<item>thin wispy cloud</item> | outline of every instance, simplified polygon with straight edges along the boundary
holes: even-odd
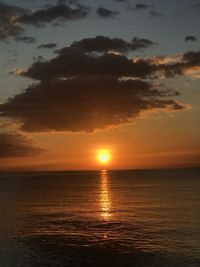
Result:
[[[96,11],[98,15],[102,18],[114,18],[120,14],[119,11],[113,10],[108,9],[103,7],[99,7]]]
[[[55,43],[45,43],[47,44],[42,44],[37,47],[39,49],[43,49],[41,48],[46,49],[52,49],[57,47],[57,44]]]
[[[15,41],[19,42],[23,42],[27,44],[31,44],[36,42],[36,38],[35,37],[27,36],[19,36],[15,38]]]

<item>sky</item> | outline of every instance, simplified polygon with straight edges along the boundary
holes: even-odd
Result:
[[[68,0],[0,0],[0,148],[0,170],[59,170],[98,169],[104,167],[97,159],[97,155],[102,149],[108,151],[111,157],[107,168],[120,169],[191,167],[200,165],[200,126],[199,122],[200,112],[199,104],[200,96],[199,84],[200,74],[200,32],[198,26],[200,22],[200,0],[194,0]]]

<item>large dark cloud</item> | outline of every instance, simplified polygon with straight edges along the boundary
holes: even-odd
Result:
[[[16,36],[22,33],[25,30],[15,21],[16,17],[23,15],[23,14],[28,11],[20,7],[14,6],[9,5],[0,1],[0,41],[12,36]]]
[[[45,23],[49,23],[62,20],[73,20],[85,18],[88,14],[88,7],[81,5],[77,4],[77,6],[76,7],[72,7],[68,5],[64,4],[60,4],[53,6],[49,6],[46,8],[41,9],[34,12],[28,13],[23,15],[17,19],[17,21],[22,23],[36,25],[42,25]]]
[[[181,110],[184,106],[172,99],[179,94],[169,89],[155,87],[147,79],[180,75],[185,75],[186,71],[190,71],[194,68],[199,67],[200,59],[200,52],[189,52],[182,55],[169,58],[165,57],[141,58],[131,58],[126,55],[116,53],[117,49],[122,49],[123,45],[127,45],[127,43],[121,39],[102,38],[97,36],[96,38],[92,38],[84,39],[79,42],[75,42],[70,46],[57,51],[57,55],[52,59],[48,61],[38,60],[24,72],[20,71],[20,74],[33,79],[40,80],[37,84],[32,85],[23,92],[11,98],[5,103],[0,105],[0,116],[7,117],[19,121],[22,130],[31,132],[52,131],[92,132],[96,129],[103,129],[107,127],[132,122],[134,118],[138,116],[143,112],[160,109]],[[103,52],[111,49],[115,47],[115,53]],[[103,41],[101,45],[96,42],[98,38]]]
[[[172,95],[177,94],[167,90],[161,90],[154,88],[152,84],[141,80],[121,80],[111,77],[87,76],[85,77],[78,77],[65,80],[59,79],[55,79],[51,81],[43,81],[30,87],[25,91],[8,100],[7,103],[0,105],[0,110],[1,116],[5,116],[21,121],[21,130],[34,132],[43,131],[54,131],[90,132],[96,129],[103,129],[107,127],[130,122],[142,112],[157,109],[163,109],[168,108],[172,110],[178,110],[183,108],[182,105],[170,99]]]
[[[96,11],[99,16],[103,18],[113,18],[117,16],[118,14],[119,16],[119,12],[115,10],[111,10],[103,7],[99,7]]]
[[[121,52],[125,52],[144,49],[148,48],[153,45],[155,44],[155,43],[148,39],[140,38],[135,37],[131,42],[128,42],[120,38],[113,38],[102,36],[97,36],[93,38],[87,38],[83,39],[80,41],[74,42],[71,46],[72,48],[76,48],[82,50],[86,52],[105,52],[112,51]],[[67,48],[64,48],[64,49],[60,51],[63,51]]]
[[[16,133],[10,133],[0,132],[0,158],[11,157],[20,157],[35,156],[43,152],[44,152],[44,150],[34,145],[34,143],[30,140],[24,136],[20,134]]]
[[[46,62],[40,61],[35,62],[23,75],[33,79],[42,80],[57,78],[63,78],[75,76],[92,75],[103,75],[119,77],[123,76],[130,77],[138,77],[143,78],[153,75],[157,66],[143,59],[139,59],[135,62],[127,57],[123,55],[113,54],[108,53],[98,56],[84,53],[83,51],[75,48],[69,47],[70,48],[60,50],[60,52],[58,56]]]

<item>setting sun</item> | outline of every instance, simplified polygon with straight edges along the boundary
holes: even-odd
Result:
[[[99,150],[97,153],[97,160],[102,164],[107,164],[111,159],[110,151],[106,149],[101,149],[103,150]]]

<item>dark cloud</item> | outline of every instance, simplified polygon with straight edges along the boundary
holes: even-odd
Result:
[[[16,70],[15,72],[33,79],[39,80],[39,82],[30,86],[24,91],[11,98],[5,103],[0,105],[0,116],[7,117],[16,120],[20,123],[22,130],[30,132],[55,131],[90,132],[99,129],[131,122],[143,112],[161,109],[180,110],[185,107],[172,99],[180,93],[176,91],[155,86],[147,80],[140,80],[164,77],[173,77],[177,75],[184,75],[192,71],[196,71],[200,64],[200,52],[188,52],[182,55],[171,57],[133,58],[115,52],[120,51],[126,52],[127,48],[130,44],[139,49],[143,45],[151,44],[151,40],[135,38],[129,43],[122,39],[116,38],[112,39],[107,37],[99,36],[94,38],[87,38],[78,42],[74,42],[71,46],[58,50],[56,57],[48,61],[38,60],[31,65],[26,71]],[[115,53],[107,52],[113,49]]]
[[[113,38],[101,36],[97,36],[93,38],[87,38],[83,39],[80,41],[74,42],[70,47],[80,49],[86,52],[105,52],[112,51],[121,52],[125,52],[143,49],[147,48],[155,44],[155,43],[148,39],[139,38],[135,37],[131,42],[128,42],[120,38]],[[65,50],[66,48],[62,49]]]
[[[73,4],[77,5],[79,2],[78,0],[57,0],[57,4],[60,5],[65,5],[66,3],[70,5],[74,5]]]
[[[57,5],[66,5],[66,3],[73,4],[74,2],[74,0],[57,0]]]
[[[5,40],[6,38],[19,35],[23,33],[24,29],[21,27],[20,26],[9,23],[5,23],[2,25],[1,23],[0,28],[0,41]]]
[[[143,10],[146,9],[144,10],[154,7],[154,5],[144,4],[140,3],[135,5],[135,9],[136,11],[141,10]]]
[[[16,133],[10,133],[0,132],[0,158],[11,157],[20,157],[35,156],[43,152],[44,152],[44,150],[36,146],[35,145],[33,142],[24,136],[20,134]]]
[[[19,36],[15,38],[15,41],[19,42],[23,42],[27,44],[35,43],[36,41],[35,37],[27,36]]]
[[[184,53],[178,60],[177,60],[171,63],[160,64],[159,67],[160,70],[164,71],[165,76],[168,77],[174,77],[177,75],[186,75],[188,74],[192,76],[200,77],[200,51],[192,51]]]
[[[200,51],[188,51],[190,52],[185,52],[187,53],[183,54],[182,61],[183,59],[183,64],[185,64],[187,66],[200,66]]]
[[[26,12],[28,11],[24,9],[16,6],[12,6],[4,3],[0,1],[0,41],[3,40],[4,40],[9,37],[16,36],[22,33],[24,30],[15,20],[16,17],[20,16]]]
[[[57,44],[55,43],[48,43],[46,44],[42,44],[38,46],[38,49],[42,49],[43,48],[48,49],[52,49],[57,47]]]
[[[182,105],[170,99],[173,94],[170,90],[161,90],[154,88],[152,84],[141,80],[121,80],[112,77],[88,76],[86,77],[78,77],[65,80],[55,79],[51,81],[43,81],[30,87],[25,91],[8,100],[7,103],[0,105],[1,116],[6,116],[20,121],[22,130],[31,132],[48,131],[53,131],[91,132],[97,129],[103,129],[109,126],[114,126],[130,122],[142,112],[157,109],[164,109],[168,108],[172,110],[178,110],[183,108]]]
[[[70,46],[56,51],[58,55],[54,58],[46,62],[43,57],[35,58],[35,62],[25,71],[18,69],[16,69],[10,73],[28,77],[37,80],[45,80],[61,78],[64,79],[77,76],[104,76],[121,77],[144,78],[142,79],[151,78],[159,78],[159,76],[172,77],[178,75],[184,75],[193,68],[193,71],[197,72],[200,66],[199,59],[199,52],[188,52],[182,55],[169,58],[167,57],[144,58],[140,57],[135,58],[131,58],[126,55],[120,54],[129,50],[136,50],[146,48],[154,43],[147,39],[133,38],[132,42],[127,42],[119,38],[111,38],[102,36],[98,36],[93,38],[86,38],[74,43]],[[110,53],[110,51],[119,52],[121,53]],[[93,52],[100,52],[100,54],[96,54]]]
[[[190,35],[185,37],[185,42],[192,41],[192,42],[196,42],[197,40],[198,39],[194,36]]]
[[[152,11],[151,10],[149,14],[151,18],[155,18],[163,16],[163,14],[157,11],[153,10]]]
[[[36,26],[40,25],[41,26],[45,23],[49,23],[57,21],[73,20],[85,18],[88,14],[88,7],[79,4],[75,7],[72,7],[68,5],[64,4],[59,4],[61,5],[49,6],[46,8],[27,14],[25,14],[19,18],[18,19],[19,22],[27,24],[31,24]]]
[[[150,46],[155,45],[155,43],[148,39],[141,38],[135,37],[134,39],[133,37],[132,43],[132,47],[136,50],[138,50],[150,47]]]
[[[99,16],[103,18],[113,18],[117,16],[118,14],[119,16],[119,12],[115,10],[111,10],[103,7],[99,7],[96,11]]]
[[[74,76],[93,75],[123,77],[121,76],[132,77],[137,77],[144,78],[150,76],[154,74],[157,67],[155,64],[149,63],[150,62],[141,58],[135,61],[123,55],[114,54],[108,53],[98,56],[90,54],[86,54],[81,50],[70,47],[65,49],[66,50],[61,49],[58,56],[54,58],[49,61],[38,61],[34,63],[28,70],[22,74],[33,79],[42,80],[46,80],[56,78],[65,78]]]
[[[84,39],[78,42],[73,43],[71,47],[67,47],[57,51],[58,55],[54,58],[48,61],[38,60],[31,65],[25,72],[21,70],[14,73],[38,80],[45,80],[61,78],[64,79],[76,76],[104,76],[121,77],[144,78],[142,79],[151,78],[159,78],[159,76],[172,77],[179,75],[184,75],[188,72],[192,73],[191,71],[195,72],[199,71],[200,63],[200,51],[191,51],[177,57],[171,57],[173,60],[164,57],[162,60],[155,58],[131,58],[125,55],[113,53],[92,54],[93,51],[102,52],[112,48],[115,51],[125,50],[130,43],[125,42],[123,39],[114,39],[97,36],[98,37]],[[148,43],[146,39],[134,39],[131,43],[135,49],[141,46],[138,44]],[[96,42],[100,38],[101,42]]]

